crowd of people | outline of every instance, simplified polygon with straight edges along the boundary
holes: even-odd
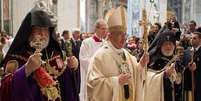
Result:
[[[126,13],[124,7],[121,6],[113,11],[107,22],[103,19],[98,19],[94,25],[94,33],[82,33],[77,27],[71,30],[64,30],[61,35],[60,32],[55,33],[55,27],[52,23],[49,16],[45,11],[39,10],[31,10],[24,19],[14,39],[6,36],[2,31],[0,37],[0,59],[1,63],[0,74],[1,81],[0,86],[0,101],[201,101],[201,63],[201,46],[201,27],[197,26],[195,21],[190,21],[186,28],[180,27],[180,23],[173,17],[162,26],[159,22],[152,24],[149,28],[149,32],[147,38],[149,47],[148,52],[144,52],[143,44],[144,44],[142,39],[135,36],[127,36],[126,17]]]

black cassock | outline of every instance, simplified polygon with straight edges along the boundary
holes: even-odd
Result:
[[[173,101],[173,98],[175,99],[174,101],[182,101],[182,83],[178,84],[174,83],[175,84],[172,84],[169,78],[165,75],[164,74],[163,80],[164,86],[163,84],[164,88],[164,101]],[[160,70],[164,69],[167,64],[171,59],[172,57],[159,56],[159,58],[154,61],[156,62],[152,62],[149,66],[149,68],[150,68],[154,70]],[[175,68],[176,72],[182,74],[182,72],[184,68],[182,64],[182,62],[178,61],[176,61],[176,65]]]
[[[195,74],[194,78],[195,76],[195,101],[201,101],[201,46],[194,54],[194,61],[196,64],[196,69],[194,74]]]

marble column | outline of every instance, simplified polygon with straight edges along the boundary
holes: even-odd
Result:
[[[80,0],[77,0],[77,28],[80,28]]]
[[[103,18],[103,0],[98,0],[98,18]]]
[[[79,26],[78,23],[79,23],[78,19],[80,18],[78,14],[79,14],[78,5],[79,7],[78,2],[78,0],[58,0],[57,15],[57,21],[58,19],[57,26],[58,32],[62,33],[65,29],[66,30],[72,31],[72,29]]]
[[[195,15],[194,10],[195,12],[195,8],[196,4],[195,6],[195,0],[189,0],[191,1],[190,12],[190,19],[188,20],[195,19]]]
[[[195,13],[194,11],[195,15],[195,21],[197,21],[198,25],[201,25],[201,18],[200,20],[201,14],[201,4],[200,0],[195,0],[195,6],[196,4],[195,9]]]
[[[36,3],[37,0],[19,0],[21,1],[17,0],[12,0],[11,10],[12,12],[11,11],[12,15],[12,22],[13,20],[12,25],[12,30],[11,34],[15,35],[17,32],[22,22],[22,21],[28,12],[33,8],[35,3]]]
[[[87,22],[86,20],[87,24],[87,32],[94,32],[94,24],[98,17],[98,12],[97,14],[98,10],[98,6],[97,8],[98,4],[98,1],[96,0],[87,0],[87,16],[86,14],[87,18]]]
[[[4,30],[4,25],[3,20],[4,22],[3,17],[3,0],[0,1],[1,7],[1,30]]]
[[[88,4],[89,6],[89,0],[86,0],[86,8],[85,21],[85,31],[88,32],[89,30],[89,16],[88,18],[89,13],[89,9]]]
[[[182,23],[188,23],[188,22],[191,18],[190,14],[191,16],[191,1],[187,0],[183,0],[182,3],[183,6],[182,11],[182,15],[183,19],[182,17]]]

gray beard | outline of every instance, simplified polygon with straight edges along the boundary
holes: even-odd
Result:
[[[172,56],[174,52],[175,51],[171,52],[162,52],[163,55],[169,57],[167,56]]]
[[[49,39],[47,40],[43,40],[39,42],[37,41],[30,41],[30,43],[29,43],[32,48],[41,50],[41,51],[47,47],[49,43]]]

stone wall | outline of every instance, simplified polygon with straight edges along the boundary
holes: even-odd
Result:
[[[80,19],[79,12],[80,14],[79,10],[80,12],[78,5],[79,7],[79,1],[77,0],[58,0],[58,8],[57,6],[58,10],[57,11],[58,21],[57,26],[58,24],[57,30],[58,28],[58,32],[62,33],[64,31],[62,30],[67,30],[72,31],[72,29],[76,27],[76,28],[80,28],[80,23],[79,25],[80,20],[78,19]]]
[[[11,10],[12,14],[11,17],[12,21],[11,26],[10,26],[12,30],[11,33],[11,34],[15,35],[17,32],[20,26],[22,21],[28,12],[33,8],[36,1],[37,0],[10,0],[12,1],[10,7],[11,5]]]
[[[67,29],[71,31],[74,27],[79,28],[79,22],[80,24],[79,18],[80,20],[79,9],[79,0],[53,0],[55,2],[52,2],[52,0],[43,0],[43,1],[48,2],[48,6],[55,4],[49,9],[54,11],[53,12],[57,15],[55,15],[56,19],[55,18],[57,25],[57,31],[61,33],[62,31]],[[12,31],[10,32],[14,35],[16,34],[20,26],[22,21],[26,15],[35,5],[37,0],[9,0],[13,2],[11,2],[11,13],[12,11],[11,17],[12,21],[11,25]]]
[[[183,15],[182,20],[183,23],[187,23],[191,20],[195,20],[200,26],[201,24],[201,18],[200,20],[201,13],[201,9],[200,11],[201,7],[201,5],[200,7],[201,3],[200,0],[183,0],[182,5],[182,17]]]

